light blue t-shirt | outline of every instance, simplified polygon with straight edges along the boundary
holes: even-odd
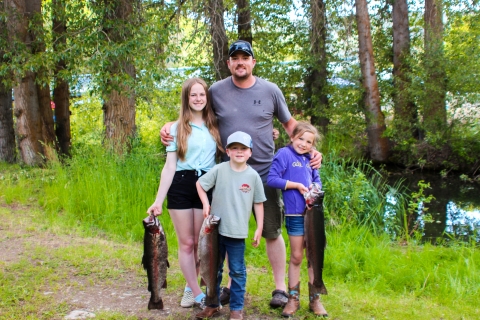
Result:
[[[190,122],[192,131],[187,141],[187,151],[185,157],[185,161],[177,160],[176,171],[187,170],[196,170],[199,174],[201,170],[208,171],[215,165],[216,143],[205,124],[199,126]],[[166,149],[167,152],[177,152],[177,126],[178,122],[175,122],[171,127],[170,132],[174,139]]]

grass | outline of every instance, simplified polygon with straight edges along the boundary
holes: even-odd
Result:
[[[99,239],[99,244],[86,244],[79,247],[64,247],[48,252],[32,245],[28,259],[0,265],[0,319],[38,319],[57,318],[67,310],[67,306],[56,303],[38,289],[44,286],[59,287],[66,278],[65,270],[73,268],[78,275],[93,281],[118,278],[127,273],[144,273],[139,265],[141,241],[143,234],[141,223],[148,206],[154,201],[163,160],[157,155],[134,153],[121,159],[104,153],[99,149],[92,148],[85,156],[75,156],[65,165],[56,164],[44,169],[23,168],[17,165],[0,164],[0,202],[12,206],[20,204],[35,208],[25,213],[25,217],[39,222],[35,230],[47,230],[68,236],[72,234]],[[480,291],[480,253],[474,243],[452,243],[448,247],[395,240],[383,231],[384,223],[379,217],[385,209],[385,193],[390,190],[379,180],[353,166],[341,161],[327,161],[322,168],[322,178],[326,192],[326,212],[329,219],[327,234],[328,244],[325,263],[325,280],[329,295],[322,298],[332,319],[476,319],[480,317],[478,298]],[[247,246],[246,258],[248,270],[247,299],[252,307],[247,312],[275,318],[280,316],[280,310],[272,310],[267,306],[274,283],[263,240],[257,249]],[[184,284],[176,260],[177,243],[173,227],[166,210],[160,219],[166,230],[173,267],[169,272],[169,292],[180,291]],[[304,262],[301,286],[301,309],[297,314],[299,319],[308,318],[306,267]],[[106,238],[120,244],[112,248],[105,248],[101,243]],[[101,315],[101,319],[118,318],[119,314],[107,313]],[[4,218],[12,214],[1,208],[0,215]],[[251,219],[251,231],[255,224]]]

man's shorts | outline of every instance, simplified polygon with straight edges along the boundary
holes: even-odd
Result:
[[[196,187],[196,183],[200,175],[194,170],[184,170],[180,171],[176,171],[173,178],[172,183],[167,193],[167,209],[181,210],[194,208],[199,209],[203,209],[203,206],[198,194]],[[212,198],[212,189],[207,192],[210,203]],[[202,175],[206,173],[203,170]]]
[[[281,198],[281,190],[269,187],[266,183],[263,183],[265,195],[267,199],[263,204],[264,208],[264,224],[262,233],[262,237],[269,239],[275,239],[281,235],[282,230],[281,230],[283,218],[284,217],[283,210],[283,206]]]

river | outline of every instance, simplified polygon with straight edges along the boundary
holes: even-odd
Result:
[[[403,183],[410,191],[418,191],[418,182],[422,180],[430,184],[430,188],[423,193],[427,196],[432,194],[435,199],[424,205],[431,219],[423,219],[421,214],[417,218],[417,222],[423,235],[423,240],[436,243],[441,239],[448,239],[452,237],[466,241],[474,239],[478,243],[480,243],[480,182],[476,181],[472,181],[465,176],[449,174],[445,179],[437,172],[423,172],[404,173],[393,172],[389,174],[388,180],[392,184],[401,179]]]

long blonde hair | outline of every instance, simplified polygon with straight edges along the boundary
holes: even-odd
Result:
[[[177,155],[180,160],[184,162],[187,149],[188,138],[192,131],[190,124],[193,117],[191,109],[189,105],[189,98],[192,86],[196,84],[202,85],[206,93],[207,102],[205,107],[202,111],[202,117],[205,123],[205,124],[216,143],[217,147],[217,152],[224,152],[221,143],[220,135],[218,129],[217,120],[212,108],[210,96],[206,82],[200,78],[192,78],[187,80],[183,83],[181,95],[181,105],[177,127]]]

